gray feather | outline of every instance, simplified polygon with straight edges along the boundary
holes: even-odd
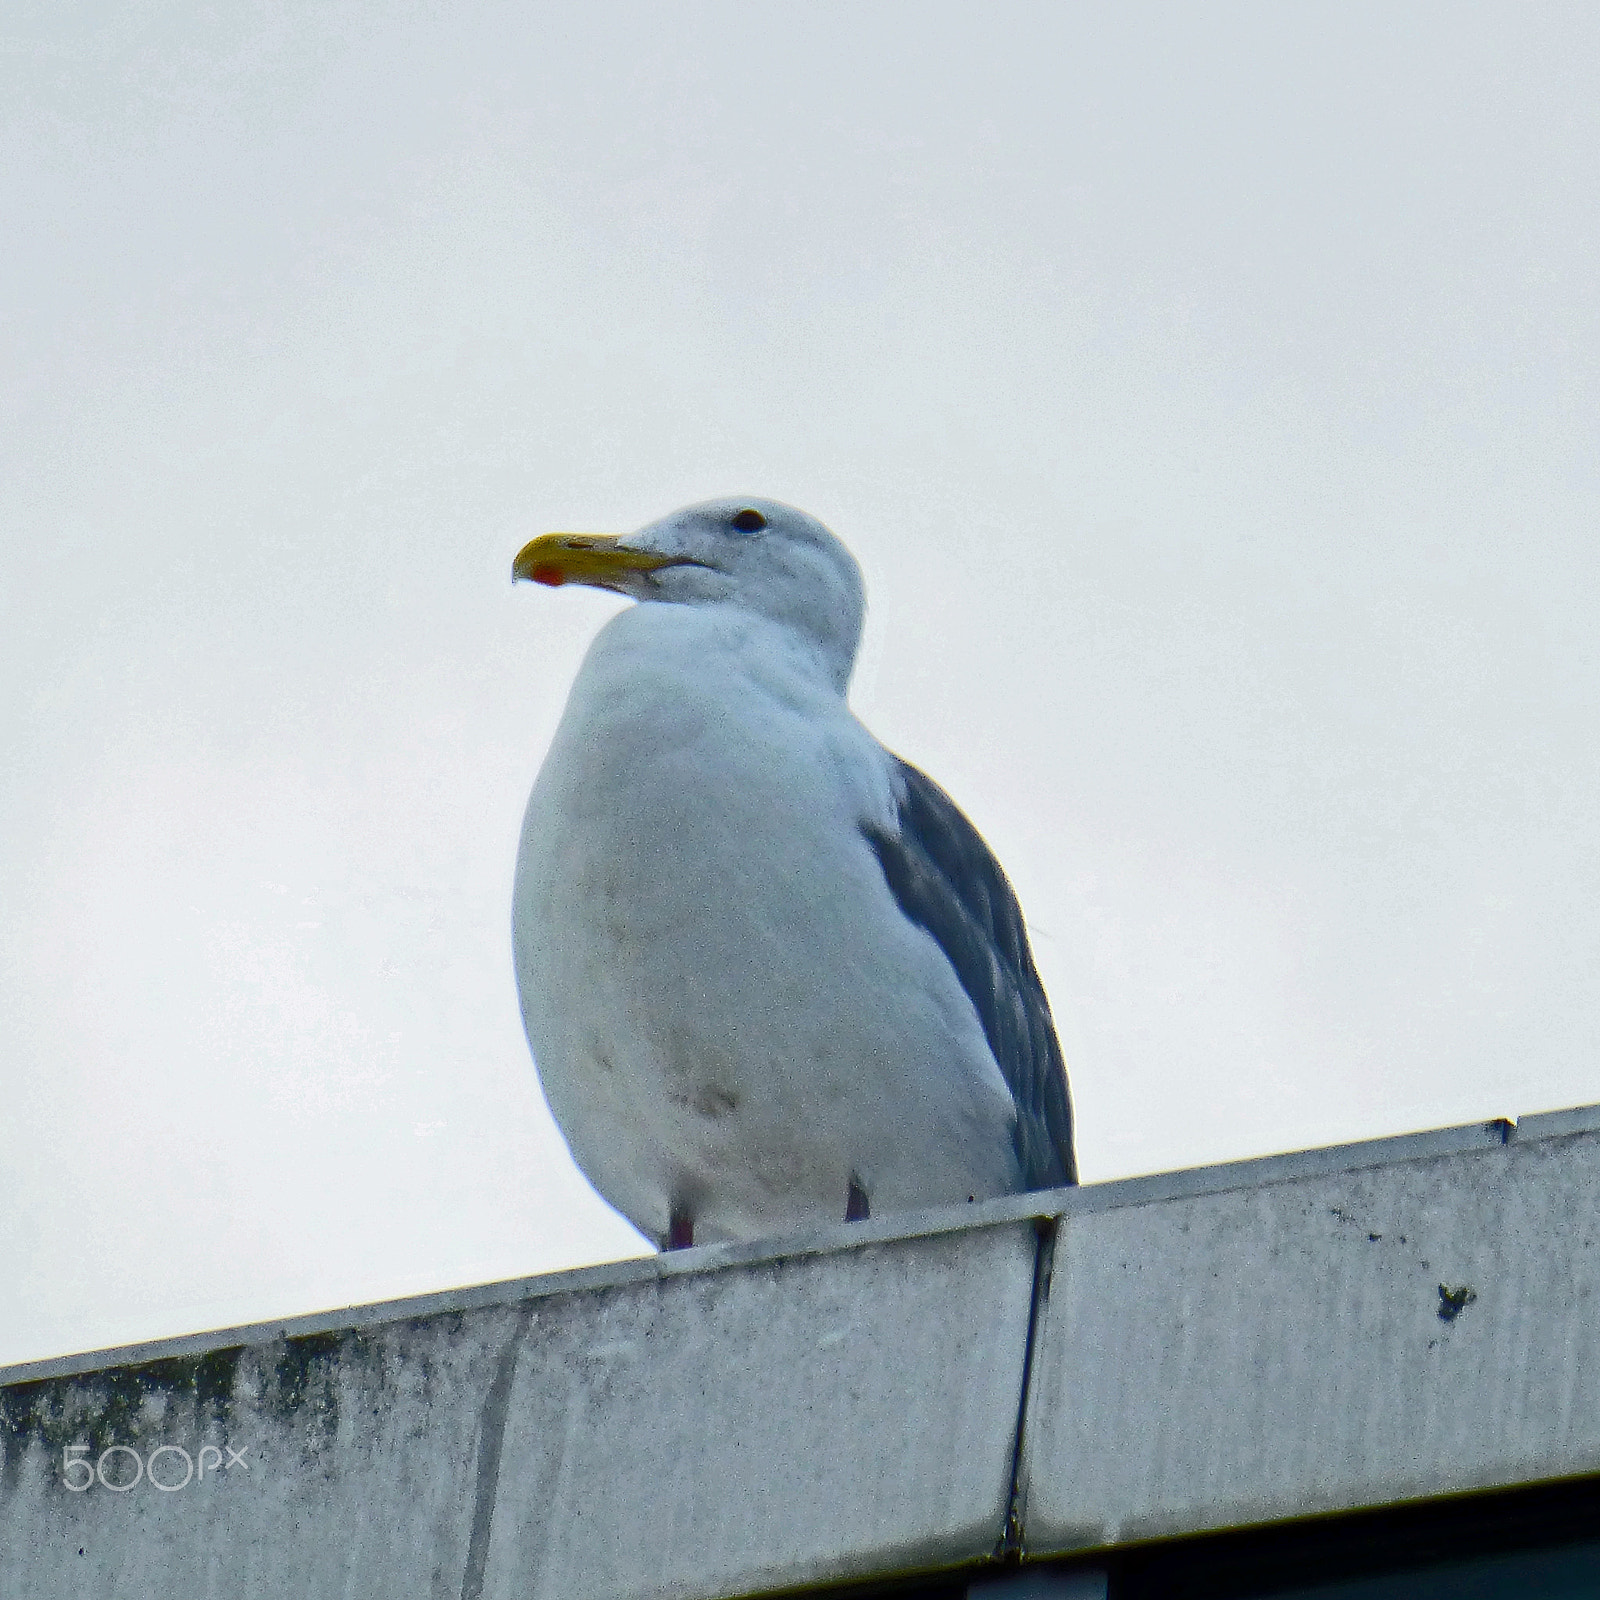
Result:
[[[912,765],[893,757],[903,788],[896,835],[873,828],[864,829],[903,914],[937,941],[975,1008],[991,1050],[1011,1092],[1017,1111],[1014,1139],[1025,1182],[1031,1190],[1076,1183],[1069,1093],[1064,1063],[1043,988],[1034,965],[1020,906],[1003,870],[976,829],[941,788]]]

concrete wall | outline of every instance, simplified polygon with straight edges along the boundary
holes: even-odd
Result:
[[[1094,1550],[1124,1541],[1600,1470],[1600,1320],[1596,1316],[1600,1109],[1005,1200],[946,1214],[878,1220],[766,1246],[712,1249],[0,1371],[0,1600],[90,1595],[715,1597],[982,1564],[1019,1539],[1030,1557]]]
[[[342,1316],[336,1326],[249,1330],[9,1389],[0,1511],[0,1596],[127,1595],[454,1597],[686,1596],[785,1587],[883,1568],[942,1566],[989,1556],[1006,1521],[1036,1257],[1034,1226],[1016,1222],[704,1263],[706,1251]],[[214,1445],[220,1466],[170,1491],[141,1482],[122,1494],[64,1464],[66,1448],[83,1442],[94,1461],[112,1441],[140,1452]],[[112,1484],[132,1479],[139,1463],[124,1451],[104,1465]],[[184,1458],[171,1450],[155,1463],[161,1482],[183,1480]]]
[[[1567,1114],[1433,1140],[1454,1152],[1429,1154],[1431,1136],[1397,1143],[1411,1159],[1318,1174],[1311,1158],[1252,1185],[1073,1213],[1064,1220],[1030,1393],[1024,1474],[1027,1536],[1033,1549],[1063,1551],[1600,1471],[1600,1137],[1563,1131],[1598,1119]]]

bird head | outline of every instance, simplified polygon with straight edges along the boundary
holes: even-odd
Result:
[[[848,678],[859,642],[865,606],[860,568],[843,544],[819,521],[792,507],[767,499],[727,498],[689,506],[625,536],[554,532],[532,540],[514,558],[513,577],[555,586],[573,582],[610,590],[642,602],[738,607],[798,632],[807,643],[821,652],[842,689]]]

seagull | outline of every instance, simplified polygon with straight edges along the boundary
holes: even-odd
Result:
[[[846,704],[866,606],[861,571],[843,543],[811,515],[769,499],[720,499],[688,507],[627,535],[551,533],[532,540],[514,558],[513,580],[594,586],[636,600],[604,625],[584,659],[526,809],[513,890],[513,955],[524,1025],[545,1096],[578,1166],[607,1201],[665,1250],[1073,1184],[1076,1180],[1066,1070],[1015,892],[982,837],[940,786],[880,744]]]

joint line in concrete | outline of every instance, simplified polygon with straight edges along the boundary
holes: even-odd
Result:
[[[1035,1354],[1042,1332],[1045,1304],[1048,1300],[1056,1242],[1065,1217],[1048,1216],[1035,1219],[1036,1249],[1032,1291],[1012,1455],[1006,1523],[996,1554],[997,1558],[1012,1563],[1019,1561],[1022,1555],[1025,1512],[1025,1493],[1022,1476],[1026,1424]]]

